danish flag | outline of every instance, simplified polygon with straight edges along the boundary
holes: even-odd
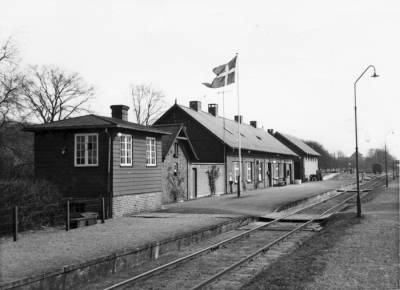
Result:
[[[213,79],[212,83],[204,83],[202,84],[210,88],[218,88],[229,85],[235,82],[235,76],[236,64],[237,56],[235,56],[232,60],[225,64],[218,66],[213,69],[213,71],[216,75],[217,76]]]

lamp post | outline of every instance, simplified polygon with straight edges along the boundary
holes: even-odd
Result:
[[[357,193],[357,202],[356,200],[357,206],[357,216],[361,218],[361,208],[360,191],[359,186],[360,188],[359,181],[359,160],[358,147],[357,116],[357,112],[356,91],[356,87],[357,83],[367,71],[371,68],[373,69],[373,75],[370,77],[377,77],[375,66],[371,65],[369,65],[356,80],[354,83],[354,103],[355,123],[355,139],[356,169],[356,173]]]

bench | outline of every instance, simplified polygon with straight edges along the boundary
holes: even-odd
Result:
[[[76,213],[71,213],[70,222],[70,227],[73,228],[81,227],[86,226],[97,224],[98,214],[97,212],[86,212],[78,213],[74,212]]]
[[[275,178],[273,179],[274,181],[274,186],[285,186],[286,184],[286,179],[284,178]]]

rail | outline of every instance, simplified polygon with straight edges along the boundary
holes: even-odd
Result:
[[[336,195],[318,202],[313,203],[268,222],[227,239],[205,248],[183,257],[177,259],[155,268],[117,283],[103,289],[106,290],[112,290],[134,282],[154,275],[170,267],[189,260],[206,252],[215,250],[224,245],[246,236],[253,232],[261,229],[283,220],[300,212],[330,200],[351,192],[351,190],[346,190]],[[280,241],[314,221],[329,212],[333,207],[309,221],[297,227],[288,233],[278,238],[264,247],[251,255],[251,257],[247,257],[235,264],[215,275],[208,280],[191,289],[199,289],[214,281],[220,277],[256,255],[261,251],[264,251]],[[335,205],[335,207],[341,206],[349,200],[355,197],[353,194],[351,197],[347,198],[338,205]],[[370,183],[375,184],[376,179],[372,179],[361,186],[366,186]],[[377,178],[379,183],[380,179],[381,178]]]
[[[246,262],[250,260],[259,254],[266,251],[283,240],[317,220],[321,217],[327,214],[337,208],[342,206],[350,200],[355,198],[354,194],[353,196],[347,198],[341,202],[331,207],[330,208],[298,226],[294,229],[286,233],[272,241],[263,247],[257,250],[246,257],[228,267],[211,277],[199,284],[191,288],[190,290],[196,290],[200,289],[213,282],[217,280],[224,275],[229,272]]]

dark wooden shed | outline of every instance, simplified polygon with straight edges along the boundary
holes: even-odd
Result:
[[[170,133],[152,127],[139,125],[126,120],[129,107],[115,104],[112,108],[112,117],[105,117],[92,114],[49,123],[26,126],[25,130],[35,132],[34,158],[35,176],[46,179],[56,184],[63,193],[66,198],[84,199],[105,197],[107,201],[107,212],[109,216],[120,216],[146,210],[157,209],[161,204],[162,182],[161,178],[162,162],[161,137]]]

